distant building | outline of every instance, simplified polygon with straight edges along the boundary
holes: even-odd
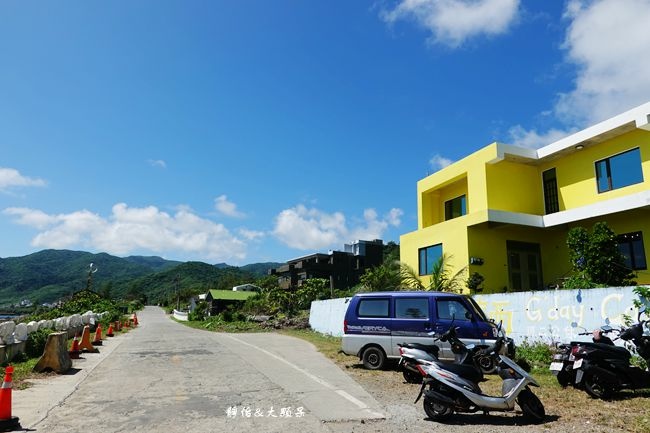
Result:
[[[270,274],[278,277],[279,287],[283,289],[294,289],[300,287],[305,280],[315,278],[326,279],[330,281],[330,287],[337,290],[350,288],[358,284],[361,275],[368,269],[383,264],[383,240],[377,239],[371,241],[359,240],[351,244],[344,244],[344,251],[331,251],[327,253],[317,253],[290,260],[285,265],[270,270]]]
[[[206,297],[206,302],[208,303],[209,307],[208,311],[210,316],[214,316],[225,310],[230,305],[240,305],[249,298],[256,295],[255,292],[224,290],[209,290]]]
[[[242,285],[235,286],[231,289],[234,291],[245,292],[259,292],[260,288],[259,287],[252,284],[244,284]]]

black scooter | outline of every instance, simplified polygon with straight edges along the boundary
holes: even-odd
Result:
[[[607,399],[617,392],[623,389],[639,389],[650,388],[650,372],[630,364],[631,352],[624,347],[615,346],[612,340],[606,337],[601,337],[597,343],[579,343],[573,351],[575,358],[573,365],[575,372],[574,386],[584,390],[594,398]],[[618,331],[620,339],[634,344],[636,352],[648,363],[650,363],[650,335],[644,335],[644,327],[650,320],[640,321],[641,312],[639,312],[636,325],[618,330],[607,326],[601,328],[604,333]]]

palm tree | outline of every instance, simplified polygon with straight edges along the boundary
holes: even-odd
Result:
[[[411,290],[437,291],[454,292],[462,292],[464,285],[464,281],[463,277],[467,270],[465,266],[453,275],[448,262],[451,257],[443,253],[433,265],[429,283],[425,284],[415,270],[405,263],[401,263],[400,269],[400,273],[403,285],[407,287]]]
[[[399,261],[389,261],[377,266],[366,270],[364,274],[359,278],[362,286],[362,291],[370,292],[377,291],[383,291],[400,290],[402,285],[401,270],[401,265]]]

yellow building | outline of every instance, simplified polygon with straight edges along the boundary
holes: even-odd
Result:
[[[570,274],[571,269],[566,242],[568,229],[580,225],[590,230],[596,221],[604,221],[619,235],[619,247],[626,257],[629,267],[635,270],[638,284],[650,284],[645,255],[650,231],[650,102],[600,123],[536,150],[493,143],[417,182],[418,230],[400,236],[401,260],[419,272],[424,280],[431,272],[431,265],[444,252],[454,273],[467,266],[468,275],[478,271],[484,278],[484,293],[508,291],[539,290],[559,282]]]

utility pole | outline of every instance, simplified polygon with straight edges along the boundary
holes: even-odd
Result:
[[[177,298],[177,306],[176,310],[179,311],[180,311],[180,297],[179,284],[180,276],[178,273],[175,278],[175,283]]]

